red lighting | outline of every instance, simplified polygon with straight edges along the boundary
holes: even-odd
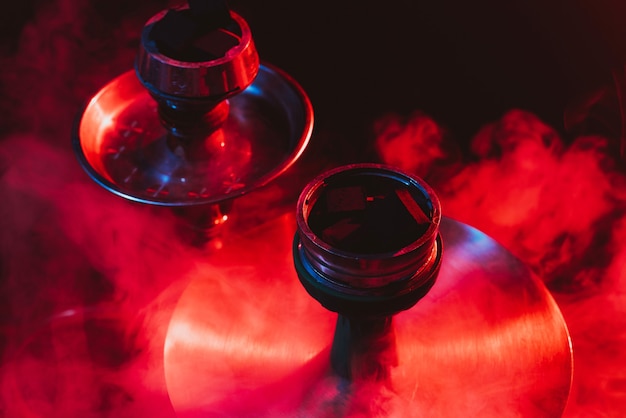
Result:
[[[405,117],[390,114],[371,123],[376,140],[366,145],[354,130],[344,136],[325,130],[336,121],[342,128],[366,107],[367,117],[380,109],[390,109],[423,104],[420,89],[401,88],[402,77],[390,79],[373,72],[362,86],[351,77],[382,61],[403,77],[418,57],[427,69],[449,54],[454,38],[431,16],[418,23],[436,26],[446,48],[432,47],[430,38],[419,39],[413,50],[403,50],[401,23],[416,18],[396,12],[391,33],[367,26],[365,38],[350,44],[339,38],[330,43],[278,31],[272,24],[262,47],[304,44],[280,54],[319,103],[343,106],[342,111],[322,110],[313,153],[277,184],[243,197],[228,216],[214,207],[206,223],[225,227],[226,234],[203,249],[178,241],[180,222],[170,211],[125,200],[100,188],[81,170],[71,149],[71,126],[84,101],[109,82],[135,77],[132,68],[142,24],[154,13],[155,2],[85,2],[56,0],[44,6],[44,2],[10,2],[23,12],[23,29],[0,47],[1,126],[0,141],[0,416],[8,418],[206,418],[194,408],[208,404],[227,416],[284,416],[288,410],[316,411],[319,404],[352,418],[370,412],[383,417],[411,417],[406,398],[428,408],[466,409],[468,416],[494,417],[508,406],[494,394],[502,388],[487,378],[481,363],[502,364],[501,353],[522,340],[529,348],[509,370],[511,379],[533,367],[533,353],[547,356],[556,349],[548,344],[559,324],[543,322],[545,312],[524,305],[528,295],[520,294],[516,314],[502,321],[492,336],[474,340],[466,331],[485,323],[482,313],[459,301],[458,287],[450,286],[442,301],[426,297],[424,315],[399,314],[395,320],[398,365],[426,366],[438,371],[437,380],[415,383],[415,368],[391,368],[389,387],[355,385],[351,404],[339,402],[348,393],[328,366],[335,317],[304,292],[291,267],[291,246],[295,225],[291,217],[294,196],[304,182],[339,157],[328,152],[372,145],[377,159],[423,177],[441,197],[443,215],[476,227],[507,248],[544,281],[565,319],[572,338],[575,366],[572,390],[564,418],[621,417],[626,405],[626,177],[606,137],[596,135],[562,138],[557,130],[531,112],[512,109],[476,131],[467,156],[457,147],[451,128],[424,111]],[[134,115],[158,112],[153,100],[138,81],[87,102],[91,119],[79,126],[86,159],[105,180],[130,185],[140,172],[128,150],[163,127],[139,123]],[[292,125],[272,113],[228,140],[219,129],[202,144],[206,152],[227,156],[216,170],[205,171],[208,187],[186,188],[189,176],[179,175],[180,194],[196,201],[211,198],[215,189],[228,193],[248,188],[257,168],[249,162],[258,157],[270,167],[286,159],[282,149],[259,150],[246,138],[256,132],[271,140]],[[484,104],[478,96],[456,102],[456,68],[441,68],[445,83],[424,82],[423,90],[447,88],[429,96],[471,116]],[[510,393],[552,400],[563,392],[545,395],[552,372],[517,381]],[[170,203],[176,191],[153,183],[142,184],[146,198]],[[502,58],[502,68],[486,69],[469,53],[473,75],[483,80],[511,63]],[[467,234],[476,246],[476,258],[496,244],[482,234]],[[328,19],[339,26],[362,25],[361,16],[334,14]],[[192,322],[180,320],[195,306],[209,307],[213,314]],[[417,223],[424,220],[424,212],[401,193],[397,195]],[[456,332],[435,331],[444,314],[459,318]],[[309,31],[318,21],[283,21],[280,26]],[[462,369],[450,369],[468,347],[478,348]],[[356,227],[344,220],[331,231],[341,239]],[[497,45],[506,58],[521,56],[514,45]],[[486,305],[494,289],[473,292],[475,300]],[[443,384],[455,388],[457,396],[443,399],[439,395]],[[331,61],[343,54],[353,59],[345,69]],[[383,100],[391,90],[400,91],[398,104]],[[232,116],[244,122],[252,110],[244,108]],[[121,115],[138,93],[143,97],[129,113]],[[529,68],[551,71],[543,62],[529,62]],[[125,161],[114,179],[107,164],[116,165]],[[389,45],[372,45],[388,36],[397,41]],[[266,411],[249,410],[257,404],[271,405]],[[431,324],[428,335],[419,331],[425,322]],[[112,134],[120,141],[102,146]],[[254,11],[257,3],[248,0],[244,6]],[[381,196],[371,195],[364,200],[375,203]],[[554,333],[536,331],[538,323]],[[402,60],[392,60],[387,47]],[[548,13],[542,23],[552,25]],[[501,15],[493,22],[508,22]],[[222,354],[226,361],[211,361]]]
[[[216,219],[213,221],[215,225],[219,225],[222,224],[228,220],[228,215],[222,215],[221,217]]]
[[[550,287],[567,321],[573,340],[575,372],[573,388],[565,417],[593,416],[623,409],[624,401],[622,386],[623,376],[626,357],[609,347],[625,345],[623,335],[619,330],[626,328],[622,233],[626,210],[626,195],[623,190],[626,180],[613,156],[608,153],[607,139],[599,136],[578,137],[571,145],[565,145],[555,130],[531,113],[513,109],[499,120],[485,125],[472,141],[473,159],[462,163],[454,159],[455,153],[442,154],[445,145],[442,128],[436,127],[434,120],[421,114],[401,124],[397,119],[391,125],[388,120],[377,142],[383,161],[396,163],[426,178],[438,193],[444,214],[475,226],[497,240],[530,266]]]

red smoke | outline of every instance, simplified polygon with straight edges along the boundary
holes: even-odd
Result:
[[[462,163],[443,150],[447,144],[444,129],[431,118],[421,114],[407,120],[394,117],[383,118],[376,126],[378,137],[376,145],[383,160],[413,172],[430,181],[442,201],[442,211],[448,216],[477,227],[501,243],[530,266],[546,282],[560,306],[570,330],[574,349],[574,385],[565,417],[618,416],[626,409],[626,355],[623,348],[626,343],[626,289],[624,227],[626,220],[626,175],[617,169],[618,163],[609,152],[608,139],[596,136],[580,137],[567,147],[555,131],[531,113],[512,109],[499,120],[484,126],[471,142],[472,159]]]
[[[169,317],[190,275],[206,255],[176,240],[176,226],[170,212],[130,203],[103,191],[82,172],[70,150],[71,125],[82,103],[113,77],[131,68],[141,27],[148,17],[165,6],[166,0],[139,7],[120,1],[104,6],[86,1],[58,0],[40,8],[25,25],[17,43],[18,51],[1,57],[0,72],[3,91],[0,154],[0,263],[0,355],[0,414],[4,417],[173,417],[162,370],[163,340]],[[574,387],[565,417],[620,416],[626,408],[626,200],[625,177],[608,151],[608,140],[601,137],[581,137],[566,145],[555,131],[529,112],[513,110],[475,134],[470,158],[463,159],[443,126],[421,112],[411,118],[387,117],[376,123],[380,159],[424,177],[441,197],[444,214],[480,228],[526,262],[546,281],[563,312],[573,338],[575,361]],[[271,188],[254,200],[240,202],[242,212],[250,208],[250,219],[263,212],[265,218],[274,218],[280,212],[272,202],[291,196],[294,190]],[[105,14],[105,8],[124,8],[123,13]],[[236,294],[237,284],[230,282],[228,292]],[[270,316],[258,320],[277,320]]]

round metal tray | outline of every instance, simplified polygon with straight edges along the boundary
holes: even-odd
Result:
[[[228,100],[230,107],[228,116],[222,127],[202,141],[203,152],[197,155],[183,153],[168,145],[168,133],[159,120],[156,102],[131,70],[114,79],[97,93],[82,111],[74,129],[73,146],[80,163],[93,180],[106,189],[129,200],[161,206],[186,206],[217,203],[243,194],[268,183],[289,168],[303,152],[311,136],[313,123],[312,105],[301,87],[289,76],[277,68],[262,64],[252,85]]]
[[[257,230],[207,262],[195,275],[175,308],[165,341],[164,368],[169,395],[178,416],[182,418],[227,416],[248,417],[461,417],[560,417],[566,405],[572,378],[572,353],[568,331],[559,309],[544,285],[526,266],[488,236],[469,226],[444,217],[440,228],[444,250],[440,273],[430,292],[413,307],[392,317],[398,357],[390,366],[389,381],[349,381],[336,375],[330,367],[330,348],[337,316],[323,307],[306,293],[295,274],[291,253],[295,220],[293,216],[285,216]]]

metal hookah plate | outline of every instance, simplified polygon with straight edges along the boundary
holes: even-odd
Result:
[[[157,103],[132,71],[123,74],[102,88],[85,107],[74,129],[73,144],[80,163],[94,181],[106,189],[130,200],[162,206],[184,206],[217,203],[243,194],[267,183],[278,176],[294,163],[305,149],[312,131],[312,107],[305,93],[293,79],[279,69],[262,64],[253,83],[241,92],[227,99],[229,106],[228,116],[221,127],[203,140],[201,152],[188,153],[171,143],[170,133],[163,126],[158,114]]]
[[[367,381],[351,382],[336,375],[330,367],[330,349],[337,315],[324,309],[303,289],[293,269],[291,254],[294,216],[284,216],[255,231],[211,259],[196,272],[174,311],[165,341],[164,368],[169,395],[178,416],[182,418],[217,416],[259,417],[450,417],[469,416],[492,417],[558,417],[563,413],[568,397],[572,374],[572,355],[568,331],[560,311],[544,285],[528,268],[492,239],[472,227],[444,217],[440,229],[445,249],[439,276],[429,293],[413,307],[394,316],[397,364],[391,367],[389,382]]]

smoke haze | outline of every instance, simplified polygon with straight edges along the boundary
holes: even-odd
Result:
[[[498,241],[531,267],[550,288],[564,315],[572,337],[574,350],[574,385],[565,417],[619,416],[626,405],[624,357],[626,300],[624,225],[626,218],[625,176],[618,168],[618,161],[609,152],[608,138],[582,135],[566,146],[557,133],[529,111],[511,110],[500,119],[486,125],[476,134],[471,144],[473,155],[464,163],[444,158],[445,129],[423,113],[390,126],[385,118],[378,126],[377,147],[384,162],[393,163],[430,181],[442,202],[442,210],[445,215],[477,227]],[[443,179],[438,174],[443,171],[451,174]]]
[[[110,79],[131,68],[140,30],[147,18],[167,5],[165,0],[139,6],[120,1],[59,0],[38,6],[27,18],[18,37],[8,42],[0,61],[1,110],[0,175],[0,352],[3,360],[0,377],[0,415],[8,418],[31,417],[173,417],[162,372],[162,347],[169,318],[191,275],[207,254],[176,239],[176,221],[170,212],[130,203],[97,187],[79,167],[70,149],[71,126],[82,104]],[[392,114],[376,122],[376,149],[381,160],[424,177],[440,195],[445,215],[477,227],[501,243],[533,269],[544,280],[560,306],[572,336],[575,360],[574,387],[565,417],[618,417],[626,408],[626,180],[610,150],[608,138],[582,135],[567,145],[554,130],[529,111],[511,110],[476,133],[471,145],[472,156],[463,157],[444,126],[420,111],[405,119]],[[256,200],[243,201],[239,207],[278,215],[273,200],[292,197],[294,185],[270,188]]]

